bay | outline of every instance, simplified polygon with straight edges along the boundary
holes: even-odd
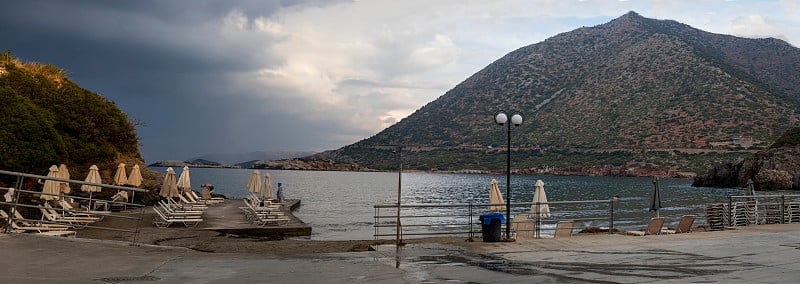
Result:
[[[398,172],[361,172],[258,170],[263,175],[266,171],[271,177],[274,189],[280,181],[283,185],[286,198],[301,200],[301,205],[293,214],[312,227],[312,240],[373,240],[374,204],[397,203]],[[544,180],[548,201],[593,200],[608,200],[616,195],[621,198],[615,205],[615,227],[621,229],[642,228],[655,213],[648,211],[650,198],[653,188],[653,179],[649,177],[599,177],[577,176],[511,175],[511,203],[521,203],[532,202],[535,181]],[[487,203],[490,179],[497,179],[502,193],[506,196],[506,175],[403,172],[402,176],[401,199],[402,204],[438,204]],[[710,203],[727,202],[727,196],[743,194],[742,189],[691,187],[691,179],[659,178],[659,184],[663,207],[659,214],[667,219],[667,224],[675,224],[683,214],[694,214],[699,216],[696,225],[702,224],[705,204]],[[194,189],[198,189],[201,183],[212,183],[215,187],[215,192],[234,199],[244,198],[248,193],[245,186],[253,169],[191,168],[191,175]],[[525,212],[528,208],[524,206],[514,206],[512,214]],[[558,206],[553,206],[553,218],[559,218]],[[164,173],[167,168],[155,167],[151,169]],[[577,225],[589,226],[593,224],[585,223]]]

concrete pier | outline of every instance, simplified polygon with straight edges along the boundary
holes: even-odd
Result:
[[[210,206],[203,215],[204,221],[197,227],[201,229],[210,230],[233,235],[257,237],[278,236],[310,236],[312,228],[299,219],[294,216],[291,212],[300,206],[300,200],[294,199],[290,199],[283,202],[281,209],[290,220],[288,224],[282,225],[274,225],[260,226],[249,223],[244,217],[242,210],[238,208],[246,206],[243,200],[239,199],[229,199],[222,203]]]

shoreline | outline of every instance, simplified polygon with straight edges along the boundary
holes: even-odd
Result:
[[[313,240],[308,236],[287,236],[276,235],[273,231],[281,231],[281,226],[263,227],[249,226],[238,231],[245,232],[255,230],[262,230],[263,235],[241,235],[228,232],[236,232],[236,229],[229,229],[219,228],[214,224],[233,222],[222,219],[215,221],[210,220],[220,218],[208,216],[197,227],[189,228],[179,224],[174,224],[167,228],[156,228],[151,222],[156,216],[151,206],[146,206],[141,213],[138,209],[127,212],[115,212],[114,214],[135,216],[142,214],[140,223],[121,218],[115,218],[108,216],[98,223],[97,226],[126,230],[139,230],[138,236],[128,232],[95,228],[85,228],[76,230],[78,238],[100,240],[120,241],[137,244],[169,246],[186,248],[201,252],[214,253],[239,253],[252,254],[297,255],[320,253],[362,252],[368,250],[370,246],[379,243],[394,243],[394,241],[356,240]],[[404,240],[405,243],[435,243],[458,244],[465,242],[466,237],[432,237]],[[224,213],[223,218],[243,221],[244,217],[236,207],[236,211]],[[287,207],[286,212],[294,219],[292,227],[287,227],[287,231],[292,229],[302,222],[289,212],[291,209]],[[243,200],[237,199],[226,199],[225,203],[235,207]],[[212,205],[208,210],[219,209],[220,204]],[[298,205],[299,201],[291,204]]]

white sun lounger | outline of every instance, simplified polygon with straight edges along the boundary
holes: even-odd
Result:
[[[159,228],[164,228],[168,227],[173,223],[180,223],[187,227],[194,227],[204,220],[196,217],[179,217],[172,215],[167,215],[162,212],[159,208],[154,206],[153,208],[157,215],[153,221],[154,225]]]

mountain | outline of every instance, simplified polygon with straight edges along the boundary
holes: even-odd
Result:
[[[800,50],[779,39],[754,39],[709,33],[674,21],[649,19],[630,12],[605,24],[577,29],[513,51],[489,65],[404,119],[371,137],[340,149],[316,154],[312,158],[356,163],[370,168],[389,169],[397,167],[399,157],[391,153],[400,145],[404,146],[403,163],[406,168],[447,170],[468,169],[501,170],[505,168],[506,128],[494,124],[493,117],[498,110],[518,111],[524,115],[524,124],[511,130],[514,168],[539,172],[617,173],[624,174],[633,168],[654,167],[666,173],[684,171],[703,171],[710,165],[746,155],[765,147],[779,135],[800,120]]]
[[[209,154],[189,159],[190,160],[202,160],[215,161],[227,164],[233,164],[242,163],[248,161],[259,160],[276,160],[296,158],[307,156],[314,154],[314,152],[294,151],[272,151],[268,152],[264,151],[258,151],[242,153],[223,153]]]

